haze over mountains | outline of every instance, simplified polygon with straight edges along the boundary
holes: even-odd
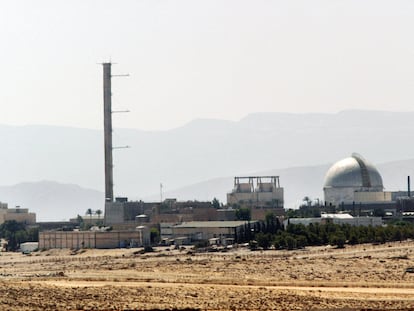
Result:
[[[233,185],[232,176],[251,174],[271,174],[280,175],[287,203],[293,205],[305,196],[322,197],[323,178],[329,165],[356,151],[378,166],[387,190],[405,189],[406,176],[414,173],[414,147],[411,143],[414,137],[414,112],[345,111],[335,114],[254,113],[237,122],[218,120],[195,120],[182,127],[166,131],[150,132],[132,129],[114,129],[114,146],[131,145],[130,149],[114,151],[115,194],[119,196],[127,196],[134,199],[143,198],[159,199],[159,183],[164,185],[164,197],[176,196],[180,199],[193,199],[204,200],[216,197],[222,200]],[[17,127],[2,125],[0,129],[0,142],[3,150],[0,154],[0,168],[1,184],[5,186],[15,185],[13,190],[9,187],[0,187],[0,201],[18,204],[37,212],[40,220],[61,219],[83,214],[87,205],[94,209],[103,208],[103,193],[91,190],[73,191],[73,185],[100,191],[104,188],[103,161],[103,132],[99,130],[44,126],[29,126]],[[37,182],[44,180],[60,182],[52,187],[47,183],[41,183],[36,190],[24,190],[20,182]],[[30,199],[37,192],[41,200]],[[30,188],[36,184],[24,184],[25,189]],[[88,202],[85,206],[79,202]]]

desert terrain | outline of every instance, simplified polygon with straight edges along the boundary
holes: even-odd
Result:
[[[226,252],[196,253],[189,247],[179,250],[167,248],[155,248],[153,253],[143,253],[138,249],[94,250],[52,250],[35,252],[29,255],[4,252],[0,254],[0,310],[7,310],[414,310],[414,273],[404,273],[408,267],[414,267],[414,241],[376,245],[362,245],[337,249],[330,247],[315,247],[293,251],[250,251],[245,248],[238,248]]]

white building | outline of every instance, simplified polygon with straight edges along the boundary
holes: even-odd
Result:
[[[289,224],[302,224],[306,226],[312,223],[313,224],[319,223],[320,224],[332,223],[340,225],[344,224],[348,224],[352,226],[382,226],[383,222],[381,217],[354,217],[349,214],[322,214],[321,217],[315,218],[291,218],[284,221],[285,228]]]
[[[332,165],[325,176],[324,187],[324,198],[327,205],[339,206],[341,204],[364,203],[383,203],[392,201],[392,196],[391,192],[384,192],[382,177],[378,171],[374,166],[359,155],[354,153],[352,156],[339,161]]]
[[[250,176],[246,177],[234,177],[234,187],[232,192],[227,194],[227,202],[229,205],[238,204],[242,206],[246,205],[249,206],[255,206],[279,208],[283,208],[284,202],[284,193],[283,189],[280,185],[279,176]]]

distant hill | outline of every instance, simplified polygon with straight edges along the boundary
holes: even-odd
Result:
[[[414,159],[414,146],[409,142],[414,141],[414,112],[346,111],[334,114],[253,113],[236,122],[231,121],[198,119],[178,128],[166,131],[144,131],[133,129],[114,129],[114,146],[131,145],[130,149],[114,150],[114,191],[116,195],[137,198],[147,198],[155,194],[159,200],[159,186],[161,182],[166,192],[174,190],[177,194],[184,193],[186,198],[206,199],[212,193],[216,196],[221,196],[232,188],[232,177],[259,172],[275,173],[281,176],[281,183],[286,189],[286,201],[293,202],[305,195],[321,196],[321,185],[326,168],[336,161],[357,152],[373,163],[386,163],[383,174],[385,186],[389,188],[405,188],[405,177],[411,166],[410,159]],[[0,144],[2,148],[0,155],[0,166],[1,186],[41,180],[51,180],[64,184],[75,184],[87,189],[104,190],[103,155],[103,131],[99,130],[33,125],[20,127],[0,125]],[[214,184],[206,187],[203,181],[214,180]],[[3,197],[0,192],[0,201],[8,201]],[[55,219],[62,218],[56,214]]]
[[[142,197],[158,192],[160,182],[168,189],[174,189],[202,181],[224,176],[232,176],[246,173],[291,167],[323,165],[357,152],[373,162],[378,163],[414,158],[414,146],[408,142],[414,141],[414,112],[345,111],[337,114],[312,114],[258,113],[252,114],[237,122],[218,120],[195,120],[182,127],[166,131],[149,132],[132,129],[114,129],[114,146],[131,145],[130,149],[114,150],[114,162],[115,194]],[[29,126],[15,127],[2,125],[0,129],[0,144],[2,148],[0,155],[1,185],[15,184],[25,181],[49,180],[74,184],[93,189],[104,189],[103,156],[103,132],[98,130],[48,126]]]
[[[47,181],[40,182],[22,183],[11,186],[0,186],[0,201],[8,203],[10,208],[18,205],[37,213],[38,221],[64,220],[81,215],[85,215],[87,208],[104,210],[104,197],[103,193],[95,190],[87,189],[71,184],[64,184]],[[285,190],[286,207],[291,208],[297,207],[305,196],[323,199],[323,191],[322,191],[324,176],[330,165],[318,165],[320,166],[300,167],[277,169],[257,172],[252,175],[275,175],[280,176],[281,185]],[[227,176],[193,184],[163,193],[164,198],[177,198],[181,200],[211,200],[215,197],[225,204],[226,200],[226,193],[231,191],[233,187],[233,176]],[[379,164],[377,166],[382,176],[387,191],[406,190],[406,175],[414,176],[414,159]],[[143,198],[147,201],[158,201],[160,197],[159,193]],[[130,199],[139,199],[134,196]]]

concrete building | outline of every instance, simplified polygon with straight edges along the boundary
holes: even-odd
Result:
[[[339,161],[330,167],[325,177],[324,185],[323,189],[324,193],[325,204],[334,206],[358,204],[374,204],[389,203],[393,200],[391,192],[383,192],[384,188],[382,178],[379,172],[374,166],[359,155],[354,153],[352,156]]]
[[[233,221],[237,220],[236,214],[236,210],[232,208],[224,208],[222,209],[217,209],[217,220],[220,221]]]
[[[314,224],[318,223],[321,224],[332,223],[341,225],[344,224],[348,224],[352,226],[382,226],[383,222],[381,217],[354,217],[348,214],[322,214],[321,217],[311,218],[291,218],[284,221],[285,228],[289,224],[302,224],[307,226],[312,223]]]
[[[257,220],[264,219],[266,212],[272,212],[279,216],[284,215],[284,190],[280,185],[279,176],[250,176],[246,177],[234,177],[234,187],[231,193],[227,193],[227,204],[234,208],[241,207],[246,207],[250,209],[253,220]]]
[[[234,240],[244,227],[247,221],[196,221],[194,222],[186,222],[178,224],[173,224],[161,226],[161,237],[165,239],[166,238],[173,239],[171,240],[179,239],[189,244],[198,241],[214,239],[219,239],[222,245],[232,244]],[[256,222],[249,222],[253,225]]]
[[[118,198],[113,202],[105,202],[105,225],[111,226],[117,229],[126,229],[133,228],[144,221],[150,224],[167,223],[174,223],[186,221],[204,221],[217,220],[217,209],[212,206],[211,202],[188,201],[180,202],[175,199],[165,199],[162,203],[158,202],[128,201],[128,198]]]
[[[0,224],[1,224],[7,221],[12,221],[12,220],[26,224],[31,225],[36,223],[36,214],[34,213],[30,213],[28,209],[24,208],[17,207],[15,208],[8,208],[8,205],[5,203],[1,203],[0,201]]]
[[[252,176],[248,177],[234,177],[234,187],[232,192],[227,194],[227,204],[231,205],[236,204],[242,205],[245,204],[252,204],[256,206],[283,208],[284,201],[283,194],[283,189],[280,185],[279,178],[278,176]]]
[[[150,232],[148,227],[140,226],[135,229],[137,230],[123,231],[45,231],[39,233],[39,249],[67,248],[70,249],[93,248],[104,249],[130,247],[138,247],[150,245]]]

